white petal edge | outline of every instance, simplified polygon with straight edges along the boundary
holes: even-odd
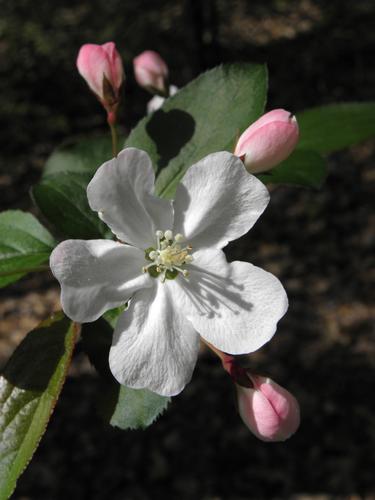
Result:
[[[66,240],[58,245],[53,251],[50,258],[50,265],[52,272],[61,285],[61,299],[62,307],[67,316],[73,320],[81,323],[95,321],[106,311],[126,303],[137,289],[152,286],[152,278],[147,274],[142,274],[142,267],[145,263],[144,253],[140,250],[130,246],[108,240]]]
[[[118,156],[103,164],[97,171],[88,186],[87,191],[88,198],[91,209],[98,212],[99,217],[107,224],[115,235],[122,241],[144,249],[154,244],[156,230],[166,230],[172,228],[173,220],[173,212],[171,202],[154,196],[154,183],[155,177],[150,158],[145,152],[135,148],[126,148],[120,152]]]
[[[219,258],[217,250],[202,250],[194,254],[194,268],[192,265],[189,279],[185,280],[179,277],[171,284],[173,300],[178,304],[183,312],[203,339],[207,341],[220,350],[232,354],[246,354],[257,350],[270,340],[276,331],[277,323],[285,313],[288,307],[288,301],[286,293],[281,283],[274,275],[248,263],[238,261],[224,265],[224,258]],[[206,266],[199,269],[201,261]],[[211,265],[207,266],[209,260]]]
[[[154,287],[138,292],[132,300],[129,307],[119,318],[114,333],[112,346],[110,350],[109,362],[112,373],[119,383],[136,389],[145,388],[164,396],[173,396],[181,392],[185,386],[190,380],[195,366],[199,349],[199,336],[191,325],[173,305],[168,287],[161,283],[156,281]]]
[[[241,160],[228,152],[220,152],[209,155],[189,168],[177,188],[174,204],[175,217],[174,226],[175,233],[182,233],[194,248],[205,248],[210,247],[223,248],[228,242],[236,239],[248,232],[265,209],[269,201],[269,194],[267,188],[254,176],[247,172]]]

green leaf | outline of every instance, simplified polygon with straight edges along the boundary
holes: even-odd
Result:
[[[102,136],[90,137],[64,144],[55,150],[47,161],[41,182],[32,189],[32,198],[45,217],[64,237],[73,238],[91,239],[107,237],[112,238],[112,234],[106,225],[100,221],[96,213],[91,210],[88,204],[86,189],[88,184],[99,166],[106,161],[110,160],[112,156],[111,141],[109,134]]]
[[[107,418],[110,424],[123,430],[144,429],[153,423],[165,410],[170,402],[170,398],[161,396],[146,389],[134,389],[117,384],[108,387],[108,391],[102,391],[103,399],[101,406],[103,408],[102,415]]]
[[[304,149],[316,151],[320,153],[330,153],[351,146],[375,135],[375,102],[365,102],[363,103],[348,103],[336,104],[308,109],[297,114],[297,117],[300,129],[300,140],[298,145],[298,149]]]
[[[33,215],[17,210],[10,210],[0,214],[0,287],[16,281],[29,272],[48,261],[51,252],[55,245],[55,241],[48,231],[41,225]]]
[[[146,428],[166,409],[170,401],[170,398],[161,396],[146,389],[132,389],[121,385],[115,380],[110,371],[108,360],[113,330],[107,321],[100,319],[95,322],[83,325],[82,334],[82,342],[83,348],[88,355],[91,362],[101,376],[100,387],[97,404],[100,415],[113,426],[123,429],[129,429]]]
[[[54,174],[46,175],[39,184],[32,189],[32,194],[34,201],[46,219],[64,236],[68,238],[94,239],[108,237],[112,234],[109,229],[99,218],[96,212],[91,210],[88,203],[86,189],[88,184],[92,177],[91,173],[60,172]]]
[[[4,372],[0,378],[0,498],[5,499],[11,495],[16,485],[16,481],[29,462],[44,432],[61,390],[68,370],[77,334],[77,326],[60,314],[41,324],[39,328],[29,333],[16,350],[6,366]]]
[[[275,168],[266,173],[258,175],[259,179],[266,184],[274,183],[277,184],[290,184],[316,188],[321,187],[327,175],[327,167],[325,159],[317,153],[313,151],[295,150],[288,158]]]
[[[232,64],[217,67],[203,74],[183,88],[174,96],[166,100],[162,108],[140,122],[132,132],[126,142],[126,146],[136,147],[147,151],[151,158],[158,174],[156,190],[159,195],[165,197],[172,197],[176,186],[188,167],[210,153],[223,150],[232,151],[239,135],[262,114],[265,105],[267,86],[267,74],[265,66],[253,64]]]
[[[89,174],[93,176],[99,166],[112,158],[112,148],[110,134],[93,137],[84,138],[80,140],[76,139],[70,143],[66,143],[56,149],[49,158],[46,163],[43,176],[45,177],[52,174],[69,172],[82,174]]]

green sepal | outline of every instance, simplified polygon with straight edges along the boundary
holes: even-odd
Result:
[[[155,251],[155,248],[151,247],[148,247],[145,251],[145,256],[146,260],[153,262],[151,261],[153,261],[150,257],[150,253],[153,251]]]
[[[166,270],[165,275],[166,279],[172,280],[176,278],[178,276],[179,272],[179,271],[175,269],[171,270],[167,269],[169,270]]]
[[[160,275],[160,272],[157,271],[157,265],[148,267],[147,271],[151,277],[156,278]]]

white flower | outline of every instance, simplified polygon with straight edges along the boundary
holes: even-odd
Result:
[[[165,98],[158,95],[155,95],[155,96],[151,98],[149,102],[147,104],[147,113],[148,115],[162,107],[166,99]],[[173,85],[169,85],[169,95],[171,96],[175,95],[178,92],[179,88]]]
[[[238,261],[228,263],[221,249],[230,241],[238,238],[250,229],[264,210],[269,200],[268,191],[260,181],[246,171],[241,160],[227,152],[213,153],[189,168],[178,187],[174,202],[154,196],[154,171],[147,153],[134,148],[128,148],[99,168],[87,189],[89,205],[111,229],[119,241],[101,240],[67,240],[58,245],[51,255],[51,269],[61,285],[62,307],[68,316],[78,322],[93,322],[106,311],[130,301],[129,308],[119,317],[114,333],[109,362],[113,374],[120,383],[135,388],[147,388],[161,395],[177,395],[191,378],[198,354],[200,336],[219,350],[232,354],[242,354],[257,350],[273,336],[277,322],[287,310],[287,297],[279,280],[269,273],[248,263]]]

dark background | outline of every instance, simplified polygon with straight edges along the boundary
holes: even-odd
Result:
[[[18,500],[102,499],[172,499],[237,500],[269,498],[318,499],[375,499],[374,478],[375,465],[374,340],[371,329],[375,309],[370,295],[371,273],[371,205],[375,175],[371,168],[375,150],[372,140],[329,157],[330,174],[322,191],[280,187],[273,191],[269,208],[252,232],[228,248],[229,258],[252,261],[279,276],[289,294],[290,308],[272,342],[252,357],[254,370],[268,375],[291,390],[299,399],[302,411],[301,429],[287,443],[266,445],[252,436],[235,413],[232,385],[215,358],[203,352],[191,384],[174,400],[168,412],[146,431],[123,432],[105,425],[95,414],[94,401],[98,382],[83,354],[78,354],[50,425],[32,462],[20,480],[14,498]],[[270,76],[269,109],[280,107],[293,111],[324,103],[371,100],[375,83],[375,3],[371,1],[278,0],[270,1],[219,0],[195,1],[124,0],[62,1],[0,0],[0,122],[0,208],[32,208],[28,190],[39,178],[46,156],[67,136],[105,129],[105,115],[74,68],[78,49],[85,42],[102,43],[114,39],[123,57],[127,75],[120,121],[128,130],[143,116],[149,96],[134,84],[131,59],[149,47],[160,52],[170,66],[171,82],[181,86],[205,69],[226,61],[268,61]],[[0,292],[0,364],[4,363],[25,332],[58,306],[58,290],[50,276],[32,276]]]

